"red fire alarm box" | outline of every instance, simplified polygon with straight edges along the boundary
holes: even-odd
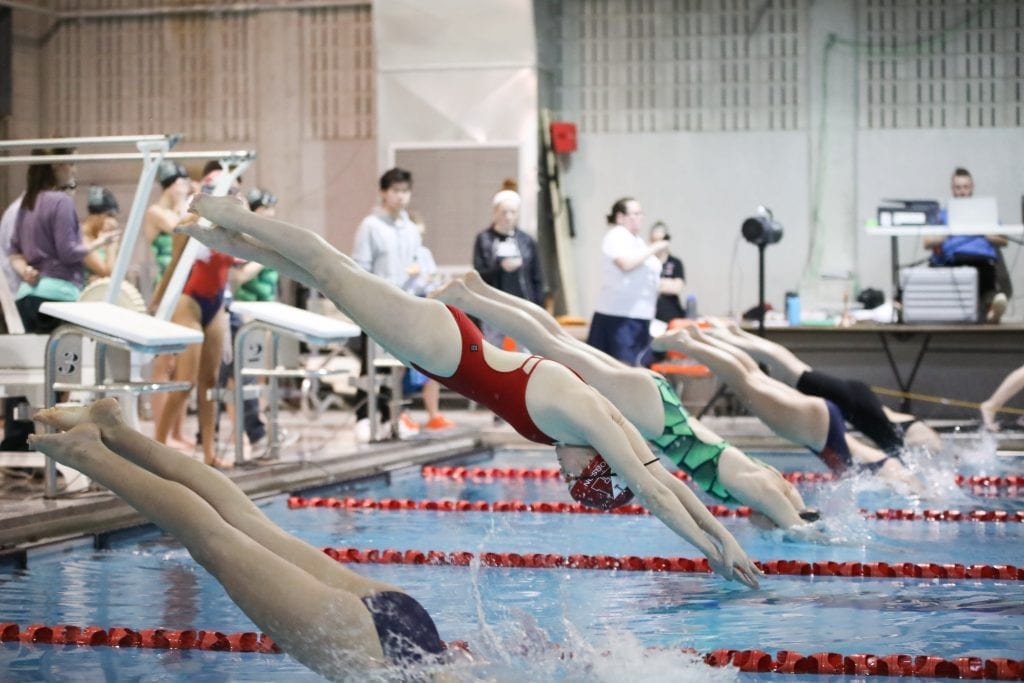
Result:
[[[576,124],[569,122],[552,122],[550,125],[551,145],[553,150],[557,153],[561,154],[573,152],[577,149],[576,134]]]

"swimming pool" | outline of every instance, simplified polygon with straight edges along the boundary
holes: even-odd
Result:
[[[361,564],[358,572],[403,586],[428,608],[446,640],[464,639],[491,663],[472,676],[490,675],[499,680],[798,680],[834,680],[829,676],[786,677],[781,674],[737,674],[735,669],[710,669],[679,650],[746,650],[930,655],[1020,659],[1024,654],[1024,580],[880,578],[768,575],[757,592],[704,573],[481,566],[477,561],[468,566]],[[0,571],[0,622],[250,631],[254,626],[179,545],[151,529],[102,537],[98,548],[83,542],[31,554],[28,569]],[[629,515],[343,508],[290,508],[283,496],[261,502],[273,521],[319,547],[344,548],[486,552],[699,557],[698,553],[650,516]],[[799,486],[809,502],[822,508],[833,544],[810,543],[790,534],[757,532],[747,521],[730,516],[720,519],[755,559],[847,563],[1024,564],[1024,524],[1012,522],[897,521],[866,518],[858,509],[914,507],[869,480]],[[85,680],[315,681],[321,679],[284,655],[2,643],[0,661],[4,681]],[[497,501],[570,501],[558,479],[425,477],[412,468],[378,479],[305,495],[382,499]],[[1024,510],[1024,502],[1015,489],[976,491],[950,484],[948,507]],[[550,451],[507,451],[464,458],[464,464],[500,468],[551,468]],[[819,470],[815,460],[801,456],[763,454],[763,458],[784,470]],[[952,480],[949,471],[934,476]]]

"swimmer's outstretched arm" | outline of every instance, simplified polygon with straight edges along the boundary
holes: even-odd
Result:
[[[383,652],[371,615],[355,593],[327,586],[302,569],[270,551],[227,522],[206,501],[181,484],[165,480],[118,456],[101,443],[99,430],[92,424],[81,424],[66,433],[30,436],[31,446],[60,462],[81,471],[123,498],[131,506],[179,540],[197,562],[218,579],[233,600],[255,624],[298,661],[334,681],[350,680],[354,669],[363,670],[383,662]]]
[[[645,468],[673,493],[702,530],[713,537],[718,543],[721,549],[721,564],[753,579],[756,587],[756,580],[762,573],[749,559],[734,537],[709,510],[690,488],[674,476],[657,461]],[[713,567],[719,573],[723,573],[720,569]]]
[[[653,457],[647,443],[639,433],[608,400],[583,383],[556,387],[559,391],[543,391],[554,386],[542,387],[533,397],[529,392],[533,381],[542,379],[545,368],[542,364],[536,369],[528,391],[528,408],[539,428],[564,443],[587,444],[600,453],[613,469],[644,502],[650,512],[684,539],[699,549],[708,559],[715,571],[729,579],[735,578],[751,587],[756,587],[760,572],[739,547],[735,540],[688,488],[678,491],[671,489],[642,465]],[[563,367],[558,372],[569,373]]]

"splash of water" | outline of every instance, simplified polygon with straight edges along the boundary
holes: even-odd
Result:
[[[644,645],[629,631],[609,630],[600,635],[587,637],[568,620],[563,620],[567,639],[561,644],[554,643],[528,614],[509,614],[516,620],[509,624],[511,635],[502,648],[512,656],[506,661],[479,664],[463,672],[498,683],[521,683],[525,680],[560,681],[566,683],[619,683],[623,681],[643,681],[647,683],[722,683],[739,681],[738,672],[733,668],[715,668],[705,664],[699,654],[681,649],[653,648]],[[482,658],[486,659],[491,653],[481,651]]]
[[[487,610],[493,614],[495,606],[485,602],[480,580],[482,567],[479,558],[489,541],[505,532],[506,519],[495,522],[480,542],[476,556],[470,565],[470,582],[477,618],[477,632],[470,637],[473,661],[458,663],[448,671],[460,680],[486,680],[498,683],[521,683],[525,681],[560,681],[568,683],[617,683],[630,680],[641,680],[645,683],[711,682],[716,683],[739,680],[735,668],[711,668],[695,653],[680,649],[652,648],[643,644],[633,633],[620,629],[609,629],[597,635],[586,635],[564,613],[561,621],[565,634],[563,642],[557,642],[538,622],[532,614],[514,607],[500,608],[500,630],[488,623]],[[567,575],[564,581],[572,581],[572,575]]]

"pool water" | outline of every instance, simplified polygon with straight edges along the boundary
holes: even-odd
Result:
[[[1024,581],[767,576],[756,592],[712,575],[626,571],[363,564],[354,568],[365,575],[400,585],[424,604],[446,640],[463,639],[489,663],[461,672],[470,679],[591,681],[836,680],[832,677],[744,674],[706,667],[679,649],[691,647],[702,653],[717,649],[896,654],[1024,658]],[[229,632],[256,630],[214,580],[174,541],[151,528],[104,537],[101,549],[82,543],[30,555],[28,570],[0,571],[0,622],[201,629]],[[699,557],[699,553],[650,516],[288,508],[284,496],[261,503],[272,520],[318,547],[638,555]],[[858,510],[884,507],[1024,509],[1019,496],[976,497],[967,489],[949,487],[956,505],[908,501],[867,479],[800,487],[807,500],[825,512],[822,530],[832,542],[811,542],[793,534],[758,532],[743,518],[721,518],[751,557],[762,560],[1024,564],[1024,524],[867,520]],[[2,643],[0,667],[3,681],[316,681],[322,679],[284,655],[47,646]],[[417,469],[380,479],[314,493],[318,495],[424,499],[569,501],[559,480],[423,478]],[[508,451],[489,456],[470,456],[464,462],[495,467],[552,467],[550,451]],[[760,456],[782,470],[817,470],[813,459],[767,454]],[[933,475],[944,482],[952,472],[938,471]]]

